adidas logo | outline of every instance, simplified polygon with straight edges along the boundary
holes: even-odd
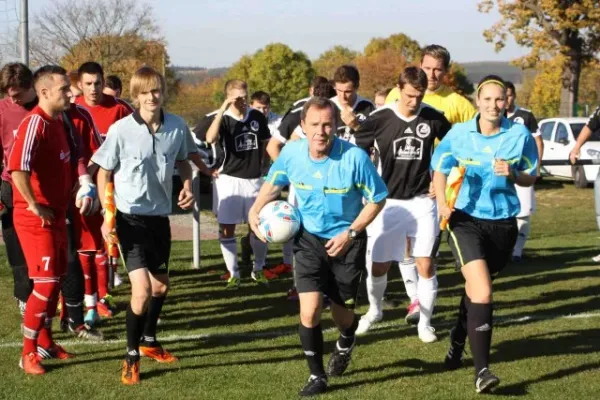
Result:
[[[488,146],[487,146],[481,150],[485,153],[491,153],[493,152],[491,148]]]
[[[130,350],[132,351],[128,351],[128,355],[133,356],[138,356],[138,352],[135,350]]]
[[[412,134],[414,133],[410,127],[409,127],[403,132],[408,134]]]
[[[316,353],[312,351],[304,351],[304,353],[305,355],[310,357],[315,356]]]
[[[490,325],[486,323],[487,324],[485,324],[481,326],[476,328],[476,331],[480,332],[484,332],[489,331],[492,329]]]
[[[319,172],[321,171],[317,171],[314,175],[313,173],[313,177],[317,179],[322,179],[323,177],[321,173]]]

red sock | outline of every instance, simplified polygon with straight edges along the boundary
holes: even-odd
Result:
[[[24,335],[23,350],[23,356],[32,352],[37,352],[38,337],[44,325],[45,320],[48,315],[49,303],[53,296],[57,296],[58,290],[58,280],[55,282],[43,282],[45,283],[34,282],[33,290],[27,301],[25,313],[23,319],[23,331]],[[56,310],[56,300],[54,303],[54,314]]]
[[[99,250],[95,256],[96,273],[97,281],[97,286],[98,298],[101,299],[108,294],[108,284],[107,261],[106,252],[103,250]]]
[[[54,344],[52,333],[52,325],[53,319],[55,315],[58,301],[58,294],[55,294],[50,300],[47,304],[47,314],[43,326],[40,331],[37,342],[38,342],[38,345],[46,349],[51,348]]]
[[[96,262],[96,257],[95,253],[91,252],[80,252],[78,254],[84,277],[85,301],[86,309],[95,309],[95,300],[94,296],[96,293],[96,280],[97,276],[96,267],[95,260]]]

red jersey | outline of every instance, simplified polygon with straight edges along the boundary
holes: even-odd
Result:
[[[71,104],[68,114],[73,125],[75,132],[80,136],[81,140],[78,155],[83,158],[86,166],[88,164],[91,157],[101,145],[103,140],[96,128],[92,116],[85,108],[75,104]]]
[[[78,96],[75,100],[75,104],[79,105],[86,109],[92,116],[95,126],[102,137],[105,137],[110,126],[117,121],[133,113],[134,109],[126,102],[122,100],[109,95],[103,94],[103,99],[97,106],[91,106],[86,103],[83,96]]]
[[[74,178],[71,160],[71,154],[64,123],[61,117],[53,119],[44,112],[40,107],[36,106],[25,118],[19,126],[8,162],[8,172],[17,171],[27,171],[31,173],[30,180],[34,195],[38,203],[51,208],[57,213],[65,214],[71,202]],[[26,209],[28,204],[18,190],[14,187],[14,209]]]
[[[0,100],[0,141],[3,151],[3,164],[5,167],[2,173],[1,179],[10,182],[11,180],[10,175],[7,168],[9,156],[12,149],[17,130],[22,121],[37,103],[37,98],[29,104],[21,105],[13,103],[9,97]]]

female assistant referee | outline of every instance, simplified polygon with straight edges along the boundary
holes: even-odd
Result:
[[[475,388],[478,393],[488,392],[499,384],[499,379],[488,369],[492,332],[492,278],[507,265],[517,238],[516,216],[520,210],[520,204],[515,189],[515,182],[522,186],[530,186],[534,183],[538,159],[534,138],[524,125],[511,123],[505,116],[506,90],[503,80],[499,76],[489,75],[480,82],[477,89],[478,114],[471,120],[454,126],[436,148],[431,165],[434,172],[433,180],[440,217],[449,219],[449,245],[465,279],[465,293],[461,300],[457,324],[450,332],[451,345],[444,364],[452,370],[461,367],[466,337],[468,336],[475,367]],[[447,178],[452,167],[466,166],[465,177],[453,210],[447,205],[445,191]]]

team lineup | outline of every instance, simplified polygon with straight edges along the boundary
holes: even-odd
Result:
[[[45,375],[43,359],[67,359],[74,356],[53,339],[52,322],[59,311],[61,329],[82,340],[103,341],[98,321],[111,318],[116,309],[109,287],[122,281],[115,269],[120,258],[132,290],[125,317],[127,344],[119,378],[124,385],[140,384],[140,358],[145,357],[164,363],[177,363],[177,357],[161,345],[156,329],[168,294],[172,202],[185,211],[194,207],[191,163],[213,180],[212,205],[219,227],[219,242],[225,269],[223,289],[235,290],[243,284],[237,257],[252,265],[251,280],[263,286],[283,272],[295,274],[287,299],[299,301],[299,339],[310,373],[298,395],[312,396],[327,392],[329,380],[345,373],[361,337],[382,320],[389,269],[398,264],[407,296],[406,322],[416,327],[415,336],[425,344],[438,341],[432,321],[438,292],[435,261],[440,240],[447,240],[464,283],[444,365],[448,370],[462,368],[467,338],[474,365],[473,383],[477,393],[491,392],[501,381],[489,368],[493,327],[493,279],[512,261],[521,262],[535,206],[534,184],[539,176],[543,145],[534,114],[516,105],[516,86],[497,75],[487,75],[476,85],[475,105],[443,83],[452,59],[443,46],[431,45],[422,49],[421,65],[404,68],[391,89],[375,92],[373,102],[358,95],[361,75],[355,66],[341,65],[331,78],[316,76],[309,84],[307,97],[296,101],[282,117],[270,111],[270,94],[258,90],[249,96],[247,82],[235,79],[226,82],[222,107],[207,115],[191,130],[180,116],[165,112],[166,88],[164,76],[148,66],[137,70],[129,83],[131,104],[120,99],[122,84],[116,76],[105,77],[101,64],[88,61],[71,73],[55,65],[42,66],[34,73],[21,63],[6,64],[0,72],[0,135],[3,151],[1,198],[2,231],[14,280],[14,294],[22,316],[23,352],[17,363],[27,375]],[[264,228],[266,211],[285,191],[295,220],[294,235],[283,243],[283,260],[276,268],[265,269],[269,242],[275,241]],[[321,315],[328,306],[339,335],[326,363]],[[571,153],[573,161],[600,121],[600,110],[596,110]],[[354,312],[360,285],[365,283],[369,309],[361,317]],[[246,224],[250,232],[238,250],[236,226]],[[183,186],[173,195],[173,176],[177,169]],[[200,153],[198,142],[209,151],[208,162]]]

